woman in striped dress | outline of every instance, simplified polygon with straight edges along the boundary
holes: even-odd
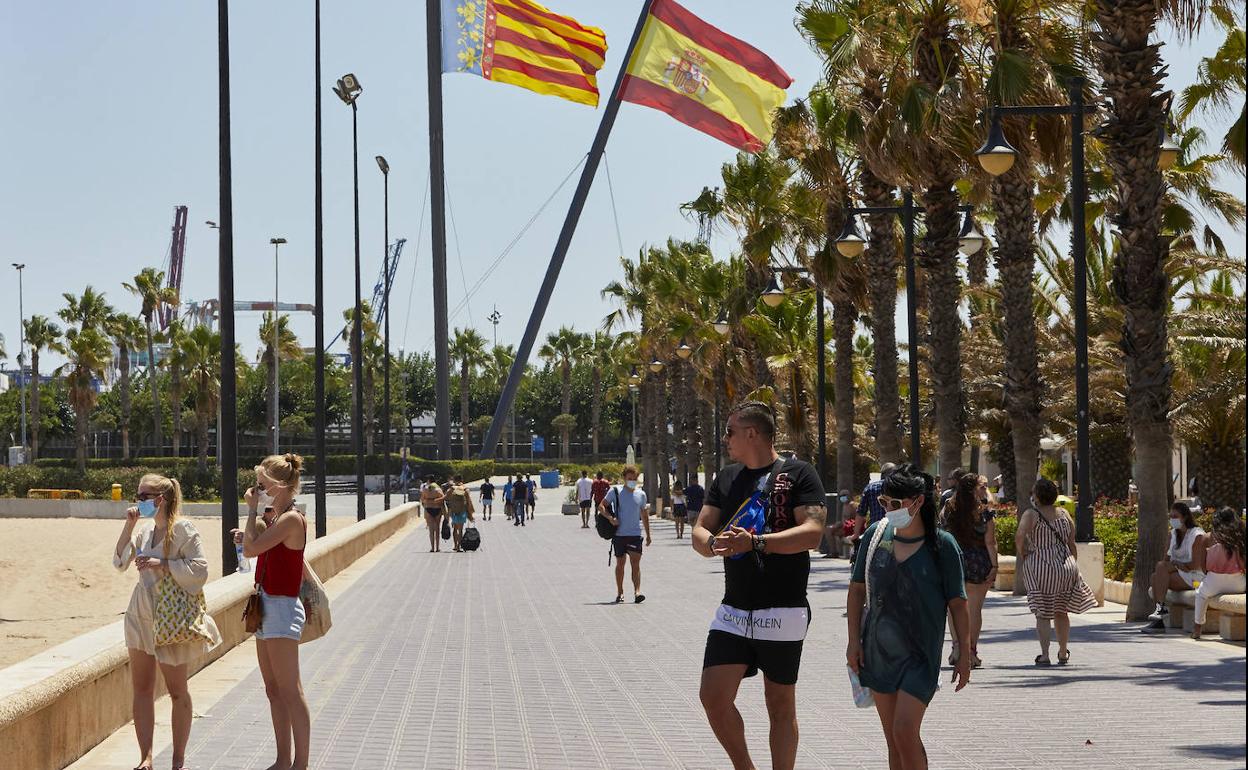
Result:
[[[1049,666],[1050,623],[1056,625],[1059,648],[1058,663],[1065,666],[1069,659],[1070,613],[1082,613],[1096,606],[1095,596],[1080,575],[1077,564],[1073,522],[1064,509],[1054,505],[1058,494],[1057,486],[1051,480],[1039,477],[1032,489],[1031,506],[1023,515],[1019,523],[1016,540],[1029,607],[1036,617],[1036,626],[1041,652],[1034,661],[1037,666]]]

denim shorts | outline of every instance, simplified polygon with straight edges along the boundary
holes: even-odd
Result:
[[[255,638],[262,640],[282,638],[300,641],[306,618],[304,607],[298,597],[278,596],[270,596],[261,589],[260,593],[263,609],[261,627],[255,634]]]

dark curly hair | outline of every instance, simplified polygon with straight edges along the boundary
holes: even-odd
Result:
[[[898,467],[890,474],[882,479],[882,490],[889,497],[904,499],[922,496],[923,502],[919,513],[925,529],[924,542],[935,554],[939,554],[939,540],[937,534],[936,482],[934,478],[915,465],[907,463]]]
[[[977,473],[963,473],[956,481],[954,494],[945,505],[944,520],[945,527],[954,537],[962,548],[984,546],[984,536],[976,532],[975,527],[981,504],[977,496],[979,477]]]

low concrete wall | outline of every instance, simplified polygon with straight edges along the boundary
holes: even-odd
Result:
[[[130,501],[117,501],[97,499],[73,500],[58,500],[19,498],[0,498],[0,518],[61,518],[124,519],[126,510],[136,504]],[[185,502],[181,505],[183,515],[194,517],[211,517],[220,516],[221,503]],[[240,519],[246,519],[247,511],[245,504],[239,503]]]
[[[63,768],[131,719],[131,684],[122,621],[118,621],[64,643],[20,663],[0,670],[0,757],[20,757],[22,768]],[[306,558],[321,578],[326,581],[419,516],[418,504],[405,504],[308,544]],[[242,625],[242,609],[252,589],[254,574],[244,572],[209,582],[204,589],[209,611],[221,632],[223,644],[190,665],[191,674],[197,672],[247,638]],[[158,678],[158,696],[163,693],[163,682]]]

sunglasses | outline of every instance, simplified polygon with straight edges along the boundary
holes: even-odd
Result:
[[[894,498],[884,495],[879,495],[877,499],[881,505],[886,510],[895,510],[892,504],[896,503],[898,508],[904,507],[906,498]]]
[[[146,501],[157,498],[162,497],[161,493],[143,492],[139,492],[136,497],[136,501]]]

